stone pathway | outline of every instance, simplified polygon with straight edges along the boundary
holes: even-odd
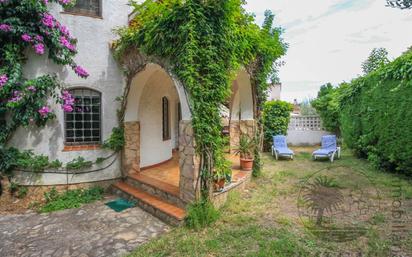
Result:
[[[169,230],[169,226],[137,207],[128,209],[122,212],[117,213],[103,204],[115,198],[111,197],[98,202],[84,206],[78,209],[67,210],[46,214],[31,213],[18,215],[6,215],[0,216],[0,257],[7,257],[56,257],[77,256],[81,257],[104,256],[122,256],[140,245]]]

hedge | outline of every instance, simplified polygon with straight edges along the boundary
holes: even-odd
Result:
[[[268,101],[264,104],[262,117],[263,121],[264,135],[264,149],[269,150],[272,143],[272,136],[280,134],[286,135],[290,119],[290,114],[293,109],[293,105],[287,102],[278,100],[276,101]]]
[[[361,157],[365,157],[380,168],[390,171],[396,171],[412,175],[412,52],[408,52],[389,64],[363,77],[353,80],[349,85],[343,84],[340,88],[339,93],[340,113],[339,118],[340,128],[345,143],[357,153]]]

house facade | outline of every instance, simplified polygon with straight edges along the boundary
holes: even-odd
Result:
[[[116,97],[121,96],[124,86],[124,78],[118,64],[113,57],[109,43],[116,38],[115,29],[128,24],[128,15],[130,11],[127,0],[78,0],[78,7],[70,10],[65,10],[58,4],[49,4],[50,11],[60,22],[68,27],[72,34],[78,41],[77,45],[78,53],[75,61],[88,69],[90,76],[86,79],[79,78],[69,67],[56,65],[47,58],[47,54],[40,56],[30,50],[28,54],[29,58],[24,69],[25,76],[29,78],[44,74],[56,74],[69,90],[82,102],[73,113],[64,113],[60,106],[50,103],[57,118],[42,128],[19,128],[10,141],[10,145],[21,149],[33,150],[36,154],[48,155],[50,160],[58,159],[64,164],[79,156],[93,161],[100,157],[110,156],[110,151],[103,150],[98,146],[109,137],[113,128],[119,126],[116,111],[119,107]],[[69,177],[69,183],[91,182],[98,180],[106,180],[120,177],[120,159],[114,156],[105,161],[98,169],[105,168],[99,172]],[[36,175],[36,180],[26,174],[22,173],[21,177],[17,176],[22,184],[50,185],[67,183],[67,177],[62,174],[51,174]]]
[[[75,61],[87,69],[90,75],[87,79],[81,79],[69,69],[52,63],[45,57],[28,52],[29,58],[24,70],[26,78],[38,76],[47,73],[55,73],[76,99],[73,112],[64,113],[60,106],[49,103],[58,117],[43,128],[19,128],[8,144],[22,150],[33,150],[34,154],[48,155],[50,160],[58,159],[65,164],[80,156],[90,162],[102,158],[106,160],[84,170],[72,171],[65,169],[53,170],[37,173],[21,170],[15,170],[15,181],[21,185],[60,185],[112,181],[118,190],[130,196],[151,199],[155,202],[162,198],[168,204],[182,208],[196,199],[198,192],[198,160],[195,150],[194,133],[191,124],[190,96],[173,72],[167,62],[150,56],[145,56],[135,49],[120,62],[114,59],[110,44],[118,38],[113,29],[128,25],[131,9],[127,0],[77,0],[76,7],[65,10],[57,4],[50,4],[51,13],[62,23],[66,25],[77,40],[78,53]],[[241,69],[233,81],[232,94],[228,104],[229,112],[230,149],[234,149],[237,145],[241,134],[254,135],[255,126],[253,92],[249,74],[245,69]],[[125,141],[124,149],[119,153],[101,148],[101,144],[111,135],[112,129],[120,126],[124,127]],[[249,175],[239,172],[234,175],[236,183],[242,184]],[[153,203],[144,203],[151,206],[155,209]]]

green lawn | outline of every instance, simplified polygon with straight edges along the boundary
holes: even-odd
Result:
[[[137,249],[129,256],[269,256],[388,256],[394,243],[390,242],[392,217],[393,186],[397,176],[375,170],[365,161],[356,159],[347,151],[343,152],[342,158],[331,165],[329,162],[315,162],[310,159],[310,148],[296,148],[297,155],[294,161],[283,160],[277,162],[268,154],[264,154],[264,171],[261,178],[253,179],[245,192],[231,194],[229,200],[222,210],[220,219],[210,227],[199,231],[194,231],[184,227],[174,229],[166,235],[156,239]],[[348,242],[338,242],[329,240],[328,235],[316,233],[309,229],[313,224],[304,215],[300,215],[298,206],[300,199],[301,187],[309,183],[313,173],[325,168],[331,168],[323,171],[322,175],[334,177],[335,181],[335,186],[345,192],[357,191],[367,194],[371,203],[380,202],[379,208],[364,214],[355,215],[356,210],[351,211],[344,215],[336,214],[337,219],[348,221],[355,227],[359,225],[359,220],[366,221],[362,225],[365,232]],[[411,213],[412,187],[404,177],[399,182],[402,187],[402,195],[400,199],[404,211]],[[399,244],[397,249],[406,256],[412,256],[412,233],[403,233],[404,239],[398,240]],[[363,255],[345,255],[343,254],[361,252]],[[328,225],[335,226],[333,222]]]

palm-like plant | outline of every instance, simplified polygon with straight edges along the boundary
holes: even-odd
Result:
[[[253,155],[256,145],[254,140],[243,134],[240,137],[239,144],[237,148],[234,152],[236,155],[240,155],[240,158],[247,159],[253,159]]]
[[[325,212],[331,212],[337,209],[344,202],[344,197],[342,193],[334,180],[325,176],[320,176],[315,178],[313,182],[304,187],[302,198],[304,204],[312,213],[316,214],[316,225],[321,226]]]

